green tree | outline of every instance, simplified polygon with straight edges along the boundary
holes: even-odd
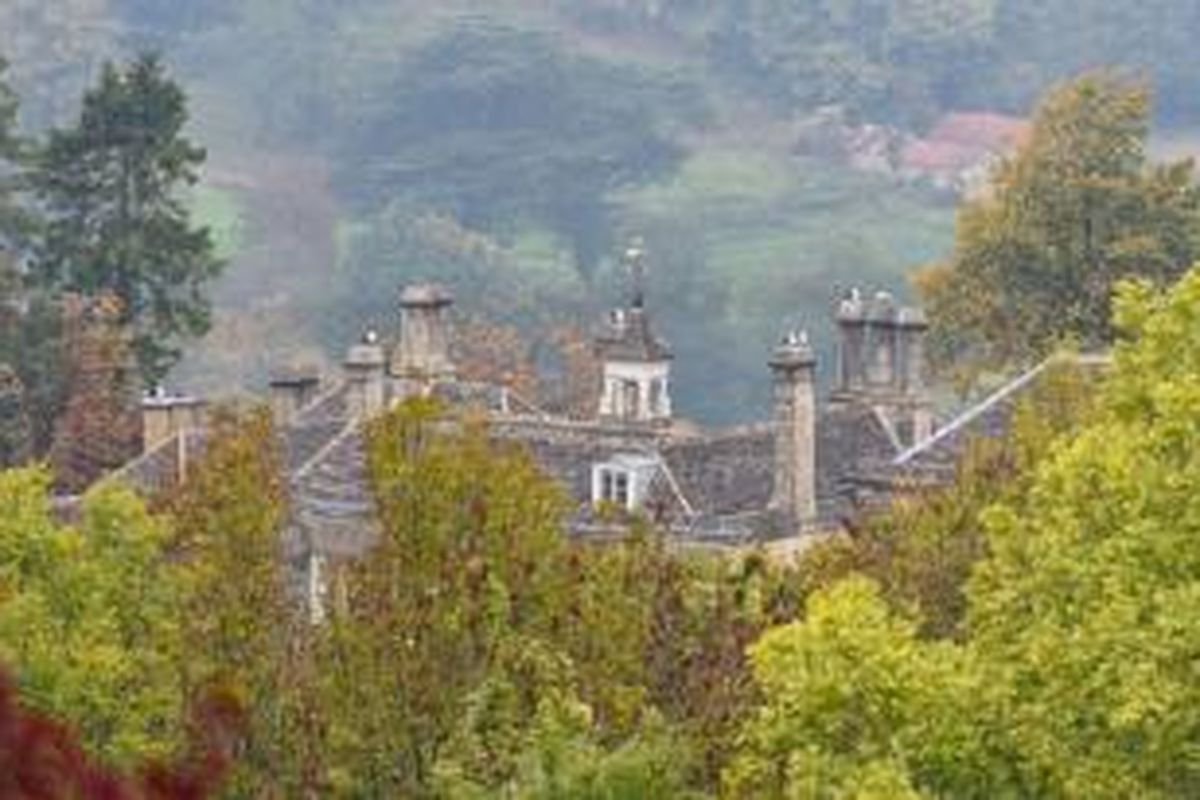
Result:
[[[1028,774],[1040,776],[1052,795],[1178,797],[1200,791],[1200,766],[1188,755],[1200,729],[1200,693],[1191,674],[1192,655],[1200,642],[1196,611],[1200,596],[1200,559],[1189,545],[1200,527],[1195,499],[1195,462],[1200,433],[1200,337],[1192,321],[1200,314],[1200,273],[1194,270],[1169,291],[1159,294],[1148,283],[1124,284],[1116,301],[1116,323],[1127,339],[1117,347],[1114,373],[1104,394],[1100,419],[1058,450],[1040,472],[1025,510],[1000,505],[986,518],[994,557],[983,563],[972,581],[969,621],[974,647],[987,658],[989,680],[995,677],[1000,722],[1023,732],[1018,741]]]
[[[19,134],[17,124],[18,119],[19,99],[7,81],[8,62],[0,55],[0,262],[5,270],[12,269],[11,260],[21,245],[23,236],[28,230],[29,218],[18,197],[22,168],[27,157],[25,142]],[[0,288],[0,301],[6,302],[11,299],[7,294],[13,287],[6,285]]]
[[[1190,545],[1200,528],[1195,465],[1200,442],[1200,271],[1193,271],[1168,292],[1159,293],[1148,283],[1122,284],[1114,320],[1127,339],[1117,346],[1115,369],[1100,391],[1097,410],[1081,431],[1056,442],[1019,498],[1005,498],[981,514],[988,555],[976,565],[967,589],[967,624],[961,641],[922,641],[909,614],[888,609],[876,584],[856,576],[810,598],[806,620],[768,632],[751,652],[764,703],[745,728],[742,752],[724,777],[736,797],[881,796],[859,788],[869,779],[881,781],[883,796],[1187,797],[1200,790],[1200,769],[1192,755],[1200,724],[1200,692],[1194,679],[1194,654],[1200,643],[1200,559]]]
[[[170,756],[181,742],[186,696],[178,671],[183,645],[180,623],[184,585],[181,566],[169,557],[170,531],[163,521],[149,516],[143,504],[128,492],[113,486],[100,487],[85,498],[80,523],[66,528],[54,520],[49,505],[49,477],[40,470],[13,470],[0,474],[0,654],[13,667],[20,692],[31,706],[73,722],[89,749],[119,765]]]
[[[568,541],[562,529],[567,509],[562,492],[518,445],[492,439],[479,420],[453,416],[429,401],[412,401],[376,422],[368,436],[368,463],[379,515],[381,540],[368,560],[334,570],[329,587],[331,617],[317,648],[328,733],[326,778],[332,791],[430,796],[527,797],[680,796],[684,788],[711,786],[732,749],[737,717],[754,700],[743,648],[764,625],[775,587],[765,562],[733,570],[725,561],[681,556],[641,521],[628,539],[599,546]]]
[[[560,491],[522,453],[491,443],[471,423],[463,433],[437,433],[438,405],[415,402],[379,420],[369,434],[368,461],[381,524],[381,541],[370,558],[346,572],[332,595],[346,598],[331,620],[328,684],[340,713],[331,725],[331,758],[340,766],[334,780],[350,782],[341,791],[365,791],[416,797],[431,797],[434,769],[459,718],[466,695],[480,687],[507,648],[532,649],[549,640],[566,574],[559,567],[564,546],[560,526],[565,508]],[[505,774],[507,759],[496,754],[488,771]],[[526,717],[534,710],[524,703]]]
[[[204,290],[221,269],[208,229],[193,226],[183,192],[198,180],[197,172],[206,155],[181,133],[188,119],[186,97],[155,55],[144,55],[121,67],[106,64],[98,85],[84,95],[82,112],[75,126],[51,131],[47,143],[40,149],[31,181],[47,221],[37,243],[32,279],[38,286],[93,295],[112,291],[123,303],[124,322],[134,329],[141,371],[148,382],[158,381],[178,356],[180,339],[206,332],[211,309]]]
[[[1191,161],[1151,166],[1146,153],[1150,93],[1144,85],[1111,73],[1091,73],[1054,88],[1039,105],[1029,139],[993,172],[991,192],[960,210],[955,251],[949,260],[920,272],[916,281],[931,317],[935,357],[944,365],[954,365],[969,371],[1031,361],[1069,338],[1086,347],[1104,346],[1113,338],[1108,307],[1113,286],[1122,278],[1141,276],[1165,283],[1177,278],[1196,258],[1200,244],[1200,193],[1195,185]]]

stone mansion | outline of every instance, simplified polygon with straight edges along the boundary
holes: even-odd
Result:
[[[925,319],[919,310],[899,305],[889,294],[850,292],[833,308],[838,339],[835,375],[830,392],[818,397],[814,352],[804,332],[789,332],[764,359],[763,380],[773,384],[773,409],[770,419],[725,430],[704,430],[676,418],[672,404],[672,350],[655,332],[652,312],[637,280],[622,306],[610,311],[593,340],[602,375],[595,386],[594,413],[584,420],[549,413],[502,385],[462,380],[452,357],[453,296],[435,284],[410,285],[400,292],[394,337],[366,336],[347,350],[340,376],[325,382],[310,374],[277,374],[270,383],[270,396],[291,492],[292,519],[283,539],[289,560],[312,576],[323,562],[356,558],[368,552],[376,538],[362,442],[364,421],[411,396],[434,396],[455,407],[471,407],[486,416],[490,436],[521,442],[540,466],[562,484],[574,502],[569,525],[575,535],[614,533],[613,515],[596,513],[598,508],[616,506],[651,517],[672,535],[686,541],[735,544],[806,535],[838,527],[864,504],[890,491],[899,466],[910,474],[926,460],[940,464],[968,425],[1004,410],[999,401],[979,406],[937,433],[923,378]],[[144,453],[117,474],[147,491],[186,477],[188,459],[204,446],[203,403],[197,399],[156,395],[143,401]]]

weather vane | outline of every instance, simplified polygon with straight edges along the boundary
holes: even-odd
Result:
[[[630,241],[624,255],[625,266],[628,271],[632,289],[632,305],[638,308],[643,307],[644,301],[645,255],[644,242],[641,236],[635,236]]]

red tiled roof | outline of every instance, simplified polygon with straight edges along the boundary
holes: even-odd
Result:
[[[991,156],[1008,152],[1018,145],[1029,132],[1029,123],[1023,119],[989,112],[950,113],[941,118],[925,137],[909,142],[903,149],[901,158],[904,168],[926,172],[960,171],[980,164]]]

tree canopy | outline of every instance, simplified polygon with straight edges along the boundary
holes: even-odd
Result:
[[[1196,259],[1200,242],[1200,198],[1190,161],[1153,165],[1146,153],[1150,93],[1144,84],[1109,72],[1087,74],[1052,90],[1039,105],[1028,140],[994,170],[989,193],[960,210],[954,253],[949,260],[926,269],[915,279],[932,319],[935,354],[943,365],[982,368],[1027,363],[1071,339],[1086,348],[1103,348],[1111,341],[1110,295],[1117,281],[1142,276],[1165,284],[1179,277]]]

